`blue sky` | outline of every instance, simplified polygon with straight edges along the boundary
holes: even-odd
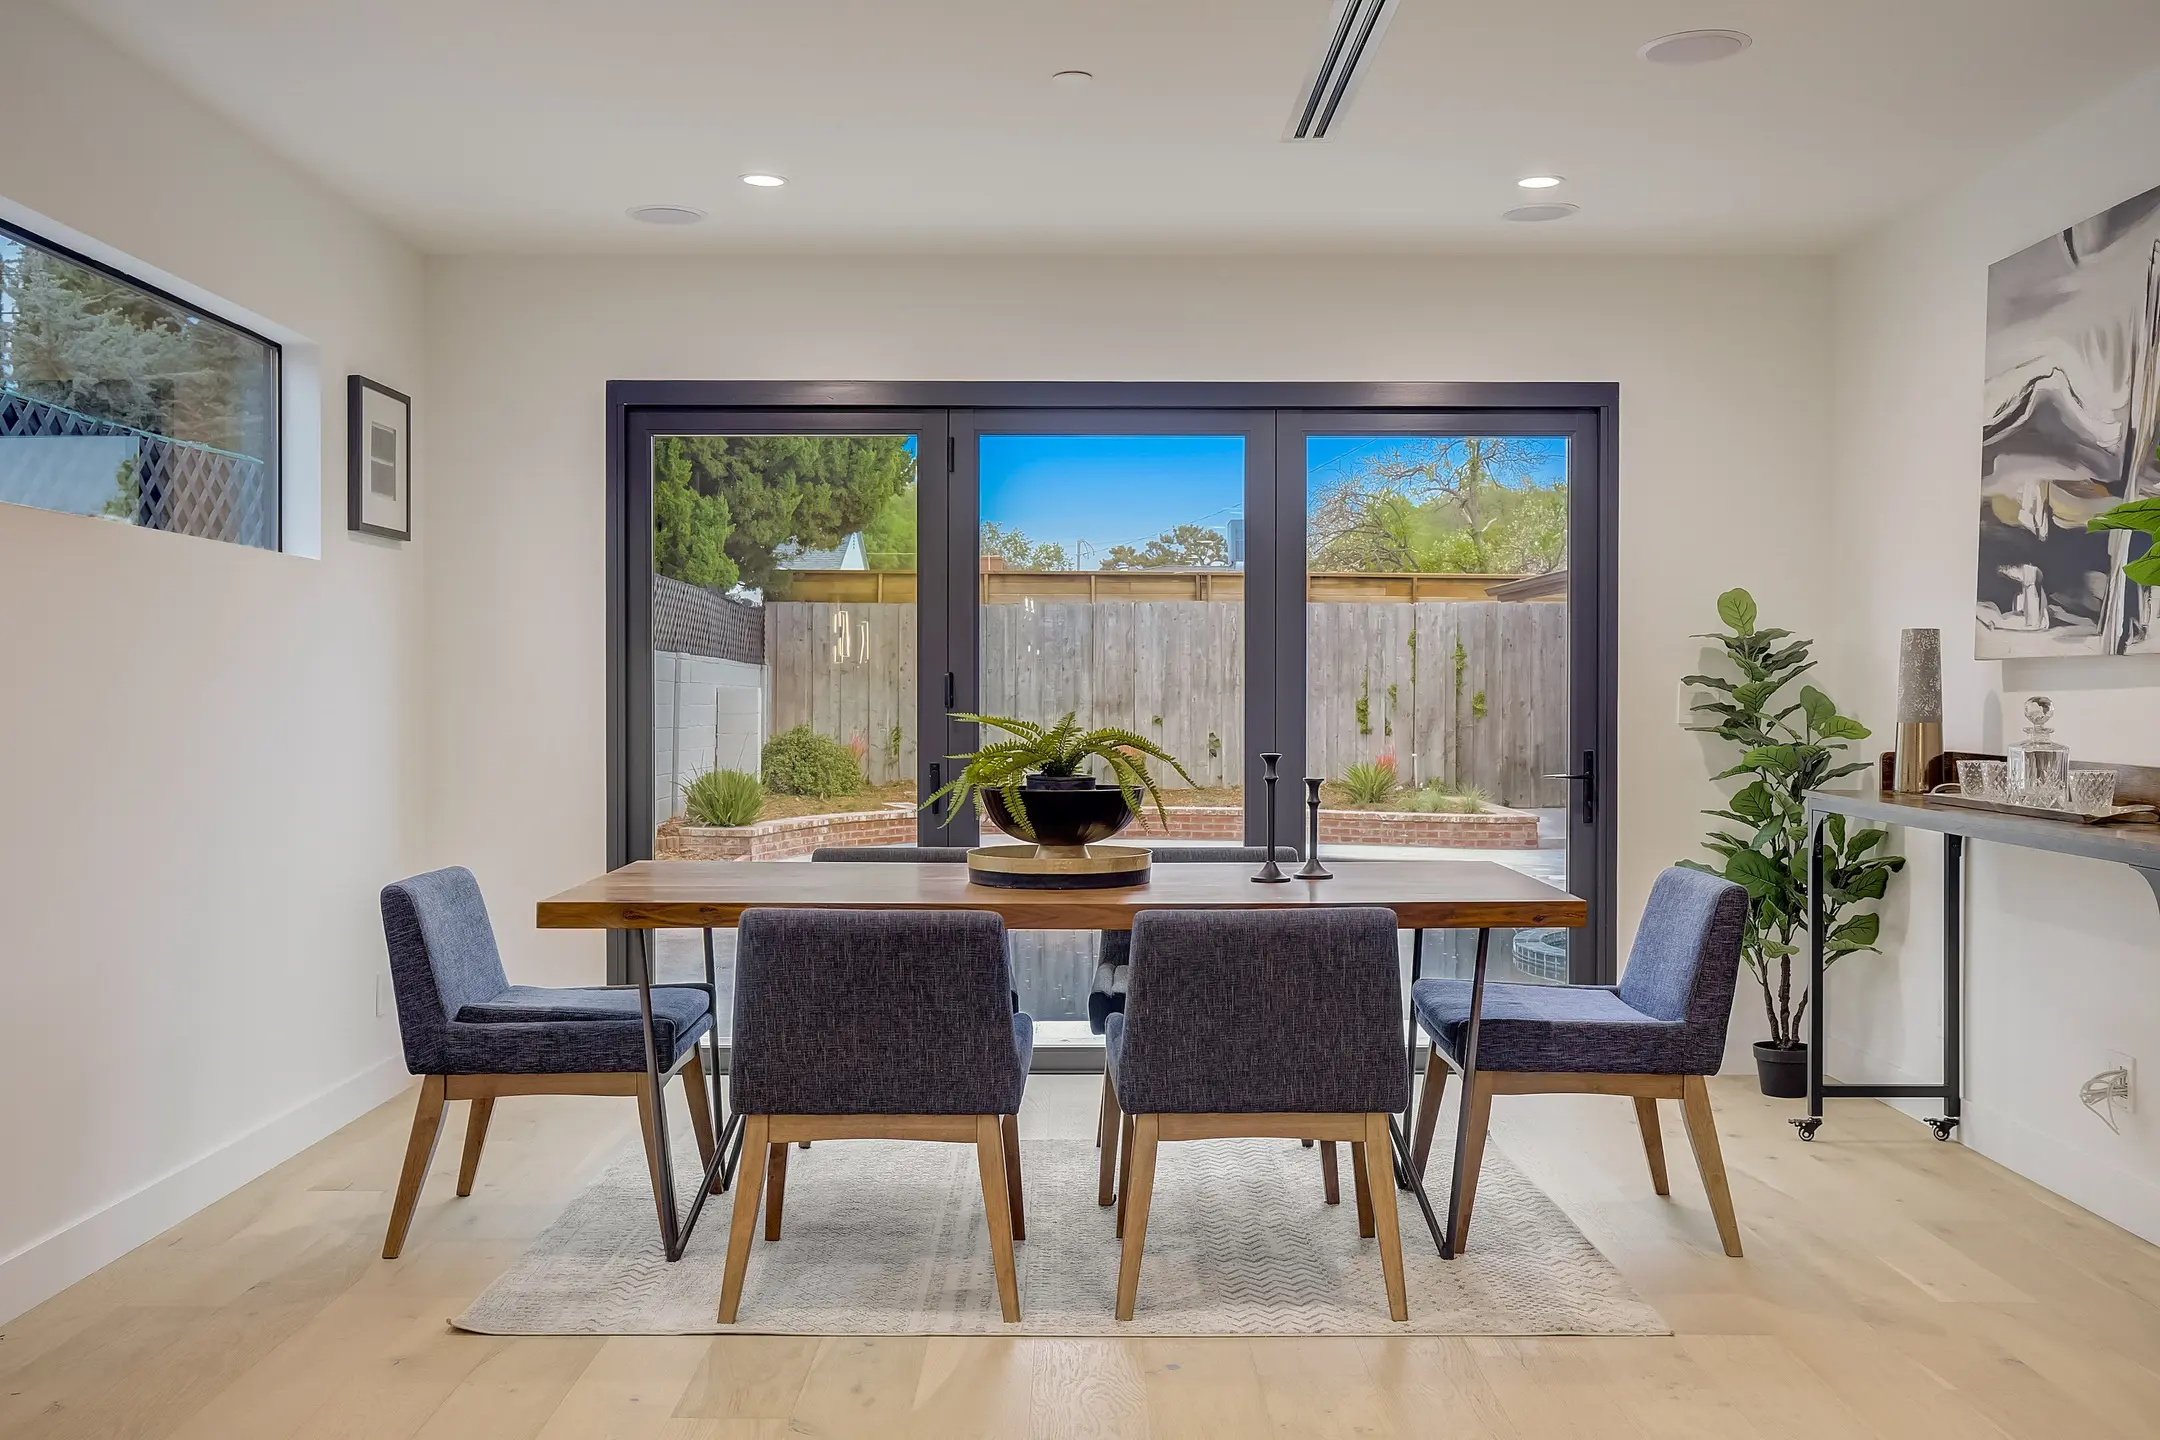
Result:
[[[1245,444],[1242,436],[1144,435],[984,435],[980,441],[980,519],[1022,532],[1034,543],[1059,542],[1072,554],[1078,540],[1092,547],[1091,562],[1112,544],[1140,545],[1180,523],[1222,528],[1230,517],[1243,513]]]
[[[984,435],[980,441],[980,514],[982,521],[1021,531],[1034,543],[1058,542],[1072,555],[1077,541],[1085,541],[1097,557],[1113,543],[1139,545],[1183,522],[1222,528],[1229,517],[1243,514],[1245,443],[1241,436],[1171,435]],[[1361,457],[1417,443],[1417,436],[1311,436],[1307,448],[1308,473],[1320,475],[1356,464]],[[1565,479],[1566,441],[1561,436],[1531,440],[1538,456],[1529,481],[1551,485]]]

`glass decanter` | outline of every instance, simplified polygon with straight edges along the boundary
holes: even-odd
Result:
[[[2051,738],[2052,700],[2042,695],[2027,700],[2024,709],[2028,724],[2025,738],[2007,748],[2009,800],[2015,804],[2048,808],[2064,808],[2068,802],[2069,753],[2067,747]]]

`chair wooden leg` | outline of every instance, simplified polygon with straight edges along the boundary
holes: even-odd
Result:
[[[656,1210],[663,1237],[668,1233],[667,1203],[661,1180],[661,1155],[656,1124],[656,1108],[664,1102],[664,1090],[656,1091],[648,1079],[641,1079],[636,1091],[641,1129]]]
[[[1699,1076],[1683,1077],[1682,1107],[1688,1134],[1725,1252],[1730,1257],[1741,1258],[1743,1251],[1705,1079]]]
[[[1125,1231],[1136,1128],[1136,1118],[1129,1113],[1121,1115],[1120,1140],[1119,1181],[1116,1200],[1117,1205],[1114,1235],[1122,1239]]]
[[[1329,1205],[1339,1205],[1340,1199],[1337,1146],[1335,1141],[1324,1141],[1319,1144],[1324,1193],[1324,1202]]]
[[[711,1094],[697,1049],[693,1046],[680,1073],[683,1082],[701,1163],[709,1168],[714,1154],[715,1138],[711,1108]]]
[[[1008,1193],[1008,1201],[1013,1237],[1016,1242],[1025,1242],[1026,1234],[1019,1137],[1016,1114],[1001,1117],[1001,1143]]]
[[[766,1175],[765,1218],[764,1237],[767,1242],[776,1242],[781,1238],[782,1220],[789,1148],[786,1144],[769,1145],[768,1165]]]
[[[1420,1179],[1424,1177],[1432,1140],[1444,1094],[1446,1081],[1452,1070],[1435,1044],[1430,1048],[1428,1064],[1421,1093],[1412,1142],[1412,1164]]]
[[[1454,1251],[1459,1256],[1467,1249],[1467,1233],[1471,1218],[1489,1123],[1493,1084],[1490,1073],[1478,1075],[1471,1085],[1471,1106],[1465,1119],[1466,1131],[1460,1192],[1454,1198]]]
[[[768,1117],[754,1115],[744,1117],[733,1217],[729,1234],[722,1290],[717,1315],[720,1324],[733,1324],[736,1319],[767,1166],[769,1125]]]
[[[1655,1192],[1659,1196],[1669,1196],[1668,1175],[1656,1099],[1650,1096],[1638,1095],[1633,1098],[1644,1148]]]
[[[445,1076],[423,1076],[403,1168],[393,1203],[382,1254],[384,1259],[396,1259],[400,1254],[432,1159],[439,1134],[446,1087]]]
[[[1123,1245],[1116,1300],[1116,1319],[1130,1322],[1135,1306],[1153,1183],[1158,1137],[1158,1118],[1148,1114],[1132,1122],[1133,1147],[1121,1191],[1121,1207],[1129,1204],[1122,1232]]]
[[[985,1205],[995,1273],[1003,1319],[1012,1324],[1021,1318],[1014,1251],[1014,1233],[1008,1186],[1010,1178],[1005,1159],[1003,1126],[998,1115],[977,1116],[976,1141],[980,1181]]]
[[[1098,1205],[1105,1207],[1112,1205],[1116,1198],[1117,1152],[1122,1129],[1121,1118],[1113,1085],[1106,1069],[1098,1117],[1098,1146],[1099,1150]]]
[[[494,1104],[494,1096],[482,1096],[470,1101],[459,1176],[456,1193],[461,1197],[469,1196],[473,1187]]]
[[[1369,1238],[1375,1234],[1373,1200],[1368,1179],[1367,1145],[1360,1140],[1351,1143],[1354,1188],[1359,1236]],[[1391,1190],[1393,1181],[1391,1176],[1389,1183]]]
[[[1363,1144],[1365,1189],[1372,1196],[1384,1278],[1391,1319],[1406,1323],[1408,1316],[1396,1190],[1391,1162],[1389,1116],[1381,1112],[1367,1115],[1367,1141]]]

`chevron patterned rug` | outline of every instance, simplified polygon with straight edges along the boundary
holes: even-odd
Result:
[[[1318,1152],[1281,1139],[1180,1142],[1161,1146],[1135,1320],[1122,1326],[1112,1317],[1119,1256],[1112,1211],[1096,1206],[1096,1150],[1085,1138],[1023,1141],[1027,1239],[1016,1247],[1023,1320],[1009,1327],[1000,1320],[973,1147],[877,1141],[824,1142],[790,1156],[781,1240],[754,1240],[738,1325],[721,1328],[715,1320],[733,1194],[712,1197],[684,1258],[672,1266],[661,1258],[643,1153],[628,1148],[454,1324],[482,1334],[774,1334],[1315,1335],[1667,1335],[1669,1327],[1554,1203],[1489,1145],[1469,1252],[1453,1263],[1440,1260],[1407,1192],[1400,1207],[1410,1319],[1406,1326],[1388,1320],[1376,1241],[1359,1239],[1345,1145],[1340,1206],[1324,1205]],[[685,1163],[680,1191],[689,1194],[697,1179]]]

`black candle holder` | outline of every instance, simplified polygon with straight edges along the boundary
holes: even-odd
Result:
[[[1259,872],[1250,877],[1255,883],[1287,883],[1291,877],[1283,872],[1275,860],[1276,838],[1276,822],[1275,799],[1277,780],[1276,770],[1281,756],[1276,752],[1264,752],[1261,756],[1264,766],[1266,859]]]
[[[1304,865],[1296,872],[1294,878],[1305,880],[1320,880],[1332,878],[1332,873],[1322,865],[1318,856],[1322,777],[1304,777],[1306,790],[1307,830],[1306,856]]]

